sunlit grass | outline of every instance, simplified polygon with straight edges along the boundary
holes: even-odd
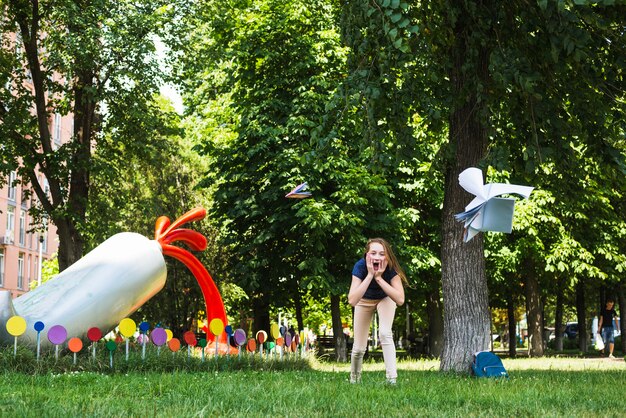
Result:
[[[138,364],[112,372],[79,371],[55,372],[40,370],[34,373],[8,370],[4,367],[0,373],[0,416],[186,416],[286,416],[301,417],[390,416],[395,417],[432,416],[623,416],[626,409],[626,366],[623,360],[568,358],[505,359],[504,363],[511,377],[504,380],[480,379],[439,372],[439,362],[435,360],[399,361],[398,385],[392,386],[385,385],[384,366],[381,362],[365,362],[362,384],[352,385],[348,382],[349,364],[340,364],[309,359],[305,366],[293,364],[294,369],[251,363],[236,370],[220,367],[198,369],[185,359],[180,357],[178,367],[172,362],[167,370],[140,369]]]

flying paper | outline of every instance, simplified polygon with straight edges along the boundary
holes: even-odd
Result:
[[[464,237],[464,242],[468,242],[477,234],[482,231],[488,231],[510,233],[512,229],[512,223],[515,199],[497,197],[506,194],[517,194],[527,199],[535,187],[498,183],[484,184],[482,172],[479,168],[470,167],[459,174],[459,185],[476,196],[465,208],[464,212],[455,215],[456,220],[464,223],[465,230]]]
[[[289,198],[295,198],[300,199],[310,197],[313,195],[311,193],[307,191],[308,187],[307,183],[305,182],[297,186],[290,192],[284,197]]]

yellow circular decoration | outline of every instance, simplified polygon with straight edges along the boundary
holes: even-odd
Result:
[[[222,334],[224,330],[224,326],[223,321],[219,318],[214,318],[214,319],[210,321],[209,328],[212,334],[216,336],[218,336]]]
[[[167,337],[167,341],[169,342],[173,337],[173,332],[170,330],[169,329],[165,329],[165,330]]]
[[[275,323],[271,325],[270,330],[271,335],[275,341],[277,339],[280,337],[280,333],[278,324]]]
[[[22,335],[26,330],[27,324],[25,319],[19,316],[13,316],[6,322],[6,328],[9,333],[10,334],[15,337]]]
[[[119,328],[120,332],[124,337],[128,338],[133,336],[136,331],[136,322],[129,318],[126,318],[121,320],[119,324]]]

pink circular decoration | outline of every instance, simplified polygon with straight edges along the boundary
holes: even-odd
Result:
[[[67,337],[67,332],[65,328],[61,325],[56,325],[51,327],[47,334],[49,341],[53,344],[58,345],[62,344],[66,341]]]
[[[151,332],[150,337],[154,345],[159,346],[160,346],[164,345],[167,341],[167,335],[166,331],[162,328],[156,328]]]

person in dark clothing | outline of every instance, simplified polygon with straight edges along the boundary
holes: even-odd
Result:
[[[599,316],[598,333],[601,335],[606,347],[609,346],[609,358],[614,358],[613,354],[614,346],[614,330],[618,328],[617,318],[617,314],[614,309],[614,300],[610,298],[607,299],[605,307],[601,311]],[[614,320],[615,322],[615,329],[614,326]]]

